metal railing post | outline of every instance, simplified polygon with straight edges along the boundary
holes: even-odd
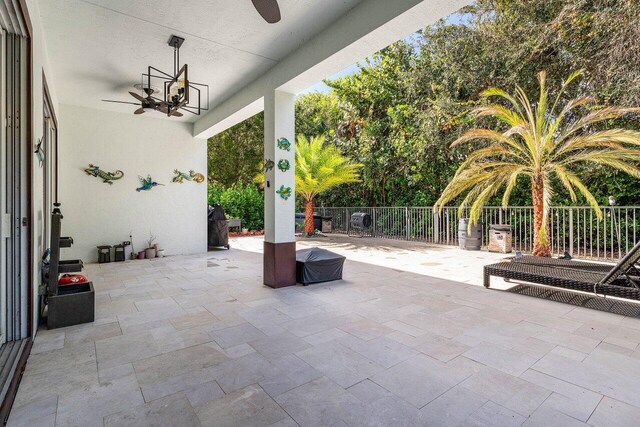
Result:
[[[433,225],[434,223],[433,230],[434,235],[433,238],[433,242],[437,244],[437,242],[438,244],[440,239],[439,238],[439,212],[434,210],[433,212],[434,218],[434,220]]]
[[[405,207],[405,218],[406,236],[406,240],[410,240],[410,234],[411,236],[410,230],[410,226],[409,211],[408,207]]]
[[[569,252],[573,257],[574,249],[574,239],[573,241],[574,235],[573,212],[573,208],[570,207],[569,210]]]

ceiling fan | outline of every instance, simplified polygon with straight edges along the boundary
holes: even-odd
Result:
[[[277,0],[251,0],[254,6],[260,14],[267,22],[272,24],[281,21],[281,15]]]
[[[168,107],[165,102],[154,99],[152,95],[155,91],[151,88],[143,88],[143,92],[148,96],[146,98],[134,92],[129,92],[130,95],[140,102],[132,102],[112,100],[101,100],[105,102],[139,105],[141,107],[133,112],[137,115],[142,114],[149,110],[154,111],[159,111],[165,114],[176,117],[181,117],[184,115],[178,111],[174,111],[169,114]]]

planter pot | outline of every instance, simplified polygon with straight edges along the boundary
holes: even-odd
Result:
[[[165,256],[165,252],[164,249],[158,249],[157,252],[157,257],[162,258]]]
[[[242,234],[248,234],[249,231],[248,228],[242,228]]]
[[[147,248],[145,251],[145,255],[147,259],[151,259],[156,257],[156,249],[154,248]]]
[[[137,253],[137,258],[140,259],[145,259],[145,252],[144,250]]]

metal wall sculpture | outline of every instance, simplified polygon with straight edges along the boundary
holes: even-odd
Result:
[[[277,147],[282,150],[289,151],[290,151],[291,147],[291,145],[290,141],[286,138],[282,137],[283,138],[279,138],[277,142]]]
[[[42,167],[45,157],[45,153],[43,148],[42,147],[43,142],[43,138],[39,138],[35,148],[34,154],[35,153],[39,163],[39,166]]]
[[[162,186],[164,185],[154,181],[150,175],[147,175],[146,179],[145,177],[139,176],[139,178],[141,185],[140,187],[136,188],[137,193],[138,192],[151,190],[153,188],[157,186]]]
[[[274,161],[270,159],[265,159],[264,164],[264,171],[265,173],[273,169],[275,165]]]
[[[278,163],[278,168],[281,172],[285,172],[289,170],[290,168],[290,163],[289,161],[285,159],[281,159]]]
[[[275,192],[279,194],[282,199],[287,200],[291,197],[292,193],[292,191],[290,187],[285,187],[284,185],[280,185],[282,186]]]
[[[174,172],[176,175],[172,178],[172,182],[177,183],[182,183],[186,180],[189,181],[193,181],[197,183],[201,183],[204,182],[205,178],[203,174],[190,170],[188,174],[175,169]]]
[[[120,170],[116,170],[115,172],[109,172],[101,170],[99,166],[91,164],[90,163],[88,168],[84,169],[85,173],[91,176],[99,178],[103,180],[103,183],[107,183],[112,186],[114,180],[118,180],[124,177],[124,173]]]

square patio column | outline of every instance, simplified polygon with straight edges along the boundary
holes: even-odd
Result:
[[[266,94],[264,98],[264,156],[266,169],[264,190],[265,196],[264,284],[273,288],[292,286],[296,285],[295,233],[295,95],[275,90]]]

